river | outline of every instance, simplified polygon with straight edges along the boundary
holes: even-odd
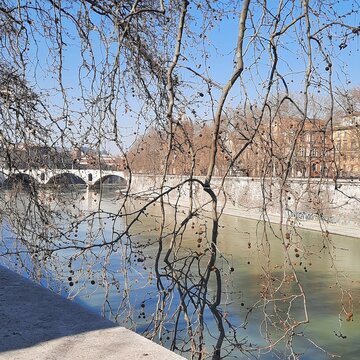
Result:
[[[141,199],[123,204],[123,197],[108,190],[102,193],[79,191],[75,194],[65,193],[60,196],[65,201],[56,201],[49,191],[43,197],[43,204],[52,201],[51,209],[58,214],[57,226],[51,223],[31,236],[31,210],[21,201],[22,220],[11,218],[11,213],[3,218],[1,238],[2,242],[0,261],[7,266],[98,313],[149,337],[189,358],[211,357],[217,344],[221,344],[220,356],[230,359],[330,359],[334,355],[350,360],[358,359],[360,351],[360,329],[358,317],[360,312],[360,239],[302,230],[285,229],[285,247],[277,226],[266,226],[261,222],[225,215],[221,217],[216,263],[206,281],[210,245],[211,221],[207,214],[196,214],[176,238],[172,235],[186,215],[186,209],[178,208],[175,216],[174,208],[168,207],[162,239],[163,250],[159,252],[159,235],[162,219],[159,203],[146,206],[137,220],[135,209],[145,206],[146,201]],[[168,259],[165,251],[176,243]],[[28,230],[18,232],[20,224]],[[310,321],[300,325],[307,315]],[[8,197],[3,191],[3,200]]]

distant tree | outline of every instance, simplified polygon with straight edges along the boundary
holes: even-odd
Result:
[[[336,107],[338,116],[340,117],[342,116],[360,112],[360,87],[356,87],[343,91],[339,91],[336,95],[337,105]]]

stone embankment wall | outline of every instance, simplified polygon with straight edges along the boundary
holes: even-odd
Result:
[[[297,222],[315,221],[319,223],[319,218],[325,224],[348,225],[360,228],[360,181],[340,180],[336,182],[331,179],[291,179],[284,185],[277,179],[265,179],[242,177],[228,177],[222,185],[222,178],[212,178],[212,188],[218,195],[218,205],[228,214],[245,217],[261,219],[264,209],[273,220],[281,220],[285,222],[291,220]],[[166,200],[173,204],[177,200],[179,205],[189,206],[190,183],[187,176],[167,176],[163,191],[171,190],[166,196]],[[142,174],[137,174],[132,176],[131,185],[131,193],[147,197],[155,197],[159,195],[162,177]],[[196,206],[202,206],[209,210],[209,202],[210,198],[199,183],[193,182],[192,188],[193,192],[193,201]],[[200,182],[204,179],[199,177]]]

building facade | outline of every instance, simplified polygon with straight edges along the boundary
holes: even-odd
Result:
[[[360,113],[356,113],[345,116],[334,126],[333,133],[333,138],[335,150],[335,160],[337,167],[338,177],[347,178],[360,178]]]

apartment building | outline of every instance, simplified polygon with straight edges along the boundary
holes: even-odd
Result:
[[[285,172],[291,177],[311,177],[350,178],[360,178],[360,113],[356,113],[339,118],[333,123],[320,119],[308,119],[304,120],[287,117],[279,118],[261,127],[253,142],[239,159],[236,167],[242,170],[242,175],[257,177],[262,176],[280,176]]]
[[[335,160],[337,167],[339,177],[349,178],[353,177],[360,178],[360,113],[356,113],[347,115],[340,119],[338,123],[333,128],[333,138],[335,150]]]

